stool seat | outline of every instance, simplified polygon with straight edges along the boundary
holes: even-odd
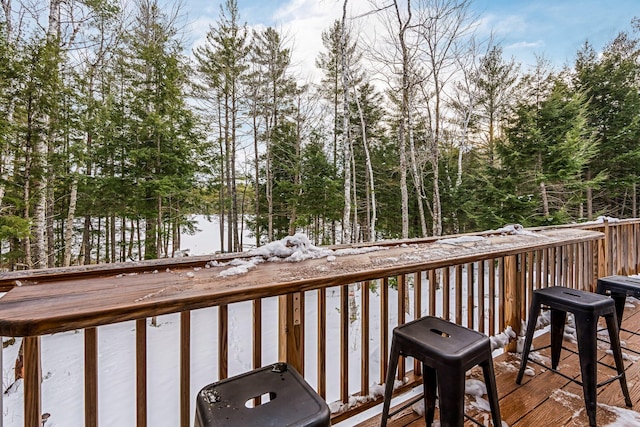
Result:
[[[612,313],[614,310],[614,305],[607,299],[598,294],[559,286],[540,289],[533,292],[538,298],[538,304],[547,305],[555,309],[575,313],[581,313],[595,315],[599,316]]]
[[[292,367],[285,363],[277,363],[208,385],[201,389],[197,396],[195,423],[195,427],[239,426],[248,427],[257,427],[304,426],[311,427],[330,426],[330,412],[327,405]],[[269,401],[252,407],[247,407],[247,403],[251,403],[265,394],[269,396]]]
[[[597,388],[597,324],[600,315],[605,318],[611,342],[611,348],[615,362],[617,375],[614,379],[619,379],[626,405],[632,406],[627,386],[619,338],[619,333],[614,301],[604,295],[558,286],[538,289],[533,292],[520,368],[516,380],[517,385],[521,383],[529,358],[532,342],[538,315],[543,305],[551,309],[551,370],[570,380],[582,385],[586,409],[590,426],[596,426]],[[575,318],[579,358],[581,371],[581,382],[563,374],[557,370],[561,353],[565,322],[567,313],[572,313]],[[530,361],[540,364],[534,360]]]
[[[384,405],[381,420],[381,426],[386,427],[396,371],[399,356],[412,357],[422,362],[424,383],[425,419],[427,427],[432,425],[435,411],[436,386],[439,394],[440,422],[441,427],[460,426],[464,425],[464,392],[466,371],[477,365],[482,366],[494,425],[500,426],[501,423],[490,342],[489,338],[483,334],[437,317],[427,316],[394,328],[385,389]]]
[[[406,357],[414,357],[432,366],[441,365],[453,366],[467,370],[475,366],[481,361],[486,359],[487,343],[490,350],[490,342],[487,336],[478,332],[444,320],[436,317],[425,317],[395,328],[393,337],[402,350],[402,354]]]

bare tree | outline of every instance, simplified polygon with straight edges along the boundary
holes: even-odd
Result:
[[[471,34],[473,27],[469,10],[470,0],[421,0],[418,31],[420,35],[422,53],[430,69],[429,86],[424,88],[425,93],[428,93],[430,125],[429,138],[429,157],[433,174],[432,203],[433,216],[432,229],[433,235],[442,235],[442,214],[440,197],[439,178],[440,141],[445,117],[444,108],[444,96],[446,87],[456,72],[457,57],[462,53],[461,49],[467,41],[467,37]]]
[[[368,231],[368,237],[370,241],[376,241],[377,207],[373,169],[369,148],[369,144],[367,136],[367,128],[363,112],[356,87],[354,87],[354,98],[358,112],[360,123],[365,160],[368,180],[368,187],[367,189],[370,201],[366,209],[371,212],[367,217],[369,218]]]

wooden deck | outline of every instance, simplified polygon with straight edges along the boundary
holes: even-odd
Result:
[[[494,359],[501,414],[503,422],[512,427],[567,426],[587,426],[588,422],[585,411],[581,386],[539,366],[530,362],[527,366],[535,370],[535,376],[525,376],[522,385],[516,385],[515,380],[520,363],[519,358],[513,354],[506,353]],[[623,330],[621,334],[628,386],[633,404],[633,408],[626,408],[618,380],[598,388],[598,399],[597,422],[599,426],[606,426],[618,420],[618,425],[640,426],[640,355],[627,350],[632,349],[640,352],[640,335],[633,335]],[[392,417],[388,424],[393,427],[408,426],[414,427],[425,426],[424,418],[409,408]],[[559,370],[569,376],[580,379],[579,356],[563,349]],[[640,332],[640,302],[634,300],[633,307],[627,304],[622,328]],[[476,398],[466,395],[466,413],[488,426],[490,417],[489,413],[478,409],[475,405]],[[614,365],[613,358],[605,352],[608,347],[606,343],[602,342],[598,345],[600,361],[610,366]],[[598,364],[598,382],[600,383],[615,373],[614,369]],[[379,415],[357,425],[360,427],[371,427],[381,425]],[[534,340],[534,349],[543,346],[550,341],[547,333]],[[482,379],[481,372],[475,367],[467,376]],[[564,345],[569,348],[577,349],[575,345],[565,340]],[[544,356],[549,356],[549,348],[538,352]],[[473,422],[466,420],[465,426],[476,426]],[[439,413],[436,409],[436,420]]]

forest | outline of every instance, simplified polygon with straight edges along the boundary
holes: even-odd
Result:
[[[0,25],[0,268],[12,270],[171,257],[180,247],[180,233],[194,232],[193,214],[216,215],[220,220],[223,252],[242,251],[246,229],[262,244],[304,231],[315,244],[345,244],[385,239],[443,235],[493,229],[512,223],[533,226],[585,221],[601,216],[637,217],[640,168],[640,20],[635,18],[599,51],[587,41],[575,54],[574,62],[559,69],[541,54],[529,68],[504,55],[499,41],[478,35],[479,17],[472,12],[472,0],[371,0],[366,18],[377,30],[375,39],[360,36],[358,17],[348,16],[348,0],[337,1],[343,15],[319,35],[324,48],[315,59],[321,81],[304,80],[291,62],[296,35],[244,21],[237,0],[225,0],[203,43],[187,50],[187,26],[178,2],[97,0],[2,0]]]

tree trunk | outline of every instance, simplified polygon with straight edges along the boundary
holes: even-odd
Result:
[[[360,121],[363,145],[365,156],[365,160],[367,172],[367,196],[368,201],[367,205],[368,233],[368,241],[376,241],[377,204],[376,201],[373,169],[370,155],[365,120],[357,92],[355,95],[355,99]]]
[[[35,237],[35,254],[34,264],[35,268],[47,268],[46,226],[47,186],[46,173],[43,171],[37,178],[35,186],[36,202],[34,209],[34,229],[33,233]],[[47,153],[46,144],[39,142],[36,145],[36,152],[42,169],[46,171],[46,159]]]
[[[116,216],[115,214],[110,217],[111,224],[110,227],[110,233],[111,255],[110,262],[115,263],[117,259],[117,237],[116,239],[117,233]]]
[[[344,192],[344,200],[342,232],[341,243],[345,244],[352,243],[350,222],[351,212],[351,160],[350,156],[351,150],[350,144],[349,119],[349,88],[347,64],[346,27],[346,20],[348,0],[344,0],[341,28],[341,67],[343,90],[343,162],[344,184],[343,190]]]
[[[75,218],[75,214],[77,198],[77,188],[78,184],[77,177],[72,178],[69,205],[64,234],[64,257],[63,266],[67,267],[71,265],[73,230],[73,225]]]
[[[415,143],[413,135],[413,127],[411,109],[411,103],[407,101],[407,129],[409,144],[409,149],[412,172],[416,194],[421,229],[423,237],[426,237],[428,234],[423,202],[425,198],[423,187],[422,179],[419,173],[417,164]]]
[[[402,238],[409,238],[409,217],[408,200],[407,177],[406,136],[407,132],[409,103],[409,62],[408,51],[405,38],[406,32],[412,18],[411,4],[407,2],[407,8],[408,16],[404,23],[401,16],[398,1],[394,0],[394,5],[396,16],[398,23],[398,39],[400,51],[402,57],[401,82],[402,86],[401,91],[401,103],[400,120],[398,130],[399,162],[400,172],[401,202],[402,228]]]
[[[236,138],[237,103],[236,94],[235,81],[233,86],[231,103],[232,101],[231,142],[231,186],[232,206],[231,210],[232,214],[232,220],[230,226],[232,225],[233,229],[233,251],[237,252],[241,250],[239,243],[240,240],[239,236],[238,213],[239,212],[238,203],[236,169],[236,147],[237,143]]]
[[[543,205],[543,214],[546,218],[547,217],[549,216],[549,206],[547,193],[545,183],[542,181],[540,184],[541,197]]]
[[[300,98],[298,98],[297,112],[296,117],[296,135],[295,158],[296,165],[294,171],[294,186],[297,190],[297,199],[299,200],[302,194],[300,161],[301,155],[302,136],[301,135],[302,119],[300,114],[301,104]],[[297,203],[293,203],[290,214],[289,231],[289,235],[294,235],[296,231],[297,209]]]
[[[257,114],[255,102],[254,100],[252,114],[253,128],[254,150],[255,184],[254,182],[255,202],[255,210],[254,214],[255,222],[256,247],[260,247],[260,225],[259,221],[260,215],[260,188],[259,184],[260,178],[258,140],[259,142],[258,131]]]
[[[230,113],[231,108],[229,104],[230,100],[228,94],[225,94],[224,129],[225,157],[225,168],[226,182],[225,180],[226,189],[225,206],[228,207],[227,232],[227,252],[233,252],[233,210],[233,205],[230,200],[233,196],[232,191],[232,168],[231,161],[232,153],[231,144],[232,144],[230,132]]]

